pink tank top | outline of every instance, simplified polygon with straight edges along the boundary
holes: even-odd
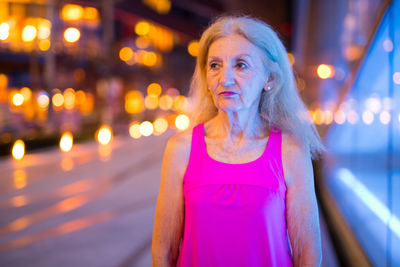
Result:
[[[285,199],[286,187],[283,175],[281,156],[281,131],[277,128],[272,128],[266,148],[262,156],[252,162],[240,164],[233,164],[223,163],[213,159],[207,153],[204,135],[204,125],[200,124],[193,128],[190,157],[184,178],[183,185],[185,204],[185,214],[183,238],[180,249],[177,266],[181,267],[240,267],[277,266],[281,267],[292,266],[292,259],[288,240],[285,213]]]

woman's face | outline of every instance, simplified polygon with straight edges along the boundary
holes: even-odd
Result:
[[[256,105],[257,109],[259,104],[262,90],[267,87],[268,74],[262,61],[263,55],[262,51],[245,38],[237,34],[232,34],[215,40],[210,46],[207,59],[207,84],[215,104],[217,108],[226,111],[238,111],[252,107]]]

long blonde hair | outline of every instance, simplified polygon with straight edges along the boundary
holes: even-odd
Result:
[[[206,122],[212,118],[217,114],[217,109],[214,104],[211,95],[207,92],[206,67],[209,47],[218,38],[232,34],[239,34],[263,51],[265,56],[263,60],[264,64],[271,74],[275,79],[274,87],[267,91],[263,90],[259,108],[260,116],[271,126],[279,127],[283,131],[292,135],[305,149],[309,150],[313,158],[323,151],[324,147],[315,126],[312,122],[305,106],[298,93],[293,72],[287,56],[287,52],[285,48],[277,35],[271,27],[265,23],[257,19],[246,16],[224,16],[219,18],[206,29],[201,36],[195,71],[192,80],[189,94],[194,104],[192,109],[191,120],[193,125]]]

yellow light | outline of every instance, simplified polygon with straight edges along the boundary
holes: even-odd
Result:
[[[152,84],[148,85],[147,90],[147,94],[150,95],[158,96],[160,95],[162,91],[162,86],[161,88],[160,84],[156,83],[150,83]]]
[[[324,112],[320,109],[318,109],[314,112],[313,113],[312,118],[315,124],[320,125],[324,122],[325,118],[324,120]]]
[[[120,59],[123,61],[128,61],[132,58],[134,54],[131,48],[127,47],[124,47],[120,50],[119,55]]]
[[[154,66],[157,62],[157,57],[156,53],[152,52],[147,52],[145,53],[144,54],[142,60],[143,60],[143,64],[146,66],[150,66],[148,67]]]
[[[50,41],[47,39],[42,39],[44,40],[40,40],[39,43],[39,48],[41,51],[45,51],[49,50],[49,49],[51,45]]]
[[[61,107],[64,103],[64,96],[60,93],[56,93],[52,98],[52,102],[55,107]]]
[[[109,144],[112,138],[112,132],[111,128],[107,125],[103,125],[98,131],[96,137],[97,141],[101,144],[104,145]]]
[[[20,93],[15,93],[12,98],[12,101],[13,105],[17,106],[21,106],[23,104],[24,100],[24,98],[22,94]]]
[[[16,140],[13,146],[12,150],[12,154],[13,158],[17,160],[21,160],[24,156],[25,152],[25,145],[23,141],[19,139],[20,140]]]
[[[72,149],[73,143],[73,136],[71,132],[67,132],[63,133],[61,138],[60,141],[59,145],[60,149],[64,152],[68,152]]]
[[[14,186],[16,189],[20,189],[26,186],[27,182],[26,181],[26,175],[25,171],[21,169],[16,169],[13,174],[14,178]]]
[[[51,31],[51,22],[48,20],[43,19],[39,22],[38,27],[38,38],[41,39],[46,39],[50,37]]]
[[[387,111],[382,111],[379,116],[380,120],[382,124],[388,124],[390,122],[391,118],[391,116],[389,112]]]
[[[184,130],[188,128],[190,123],[189,117],[187,115],[181,114],[182,115],[178,115],[175,120],[175,126],[180,130]]]
[[[347,114],[347,119],[350,124],[356,124],[358,121],[359,117],[356,111],[352,110],[350,110]]]
[[[325,121],[323,122],[327,125],[331,124],[333,120],[333,114],[331,110],[325,110],[324,115]]]
[[[142,93],[139,91],[131,90],[133,91],[128,91],[125,97],[125,109],[127,113],[132,114],[139,113],[143,111],[144,107],[144,102]]]
[[[174,102],[174,109],[179,112],[186,111],[186,110],[188,106],[187,98],[184,96],[180,95],[180,96],[175,97]]]
[[[22,88],[21,88],[20,92],[23,96],[23,98],[25,102],[30,100],[31,98],[32,93],[30,89],[28,87],[24,87]]]
[[[73,27],[68,27],[64,32],[64,38],[67,42],[72,43],[76,42],[80,39],[80,35],[81,35],[79,30],[78,29]]]
[[[149,37],[145,36],[139,36],[136,40],[135,42],[137,47],[140,49],[144,49],[148,47],[149,47],[150,43],[150,41]]]
[[[155,120],[154,125],[155,132],[161,134],[165,132],[168,128],[168,121],[166,119],[162,118],[159,118]]]
[[[295,58],[293,54],[291,53],[287,53],[289,61],[291,66],[293,66],[295,62]]]
[[[317,73],[318,75],[321,79],[325,79],[333,77],[334,73],[334,69],[333,66],[324,64],[320,64],[317,69]]]
[[[43,92],[39,94],[37,98],[37,101],[40,108],[45,108],[47,107],[49,103],[49,99],[48,95],[44,92]]]
[[[3,87],[7,87],[8,83],[8,79],[7,75],[3,74],[0,74],[0,88]]]
[[[74,89],[70,88],[69,88],[64,91],[64,105],[66,109],[71,110],[75,107],[75,93]]]
[[[64,20],[69,21],[74,21],[81,20],[83,16],[84,11],[82,6],[71,4],[68,4],[64,5],[61,11],[61,15]]]
[[[344,123],[346,119],[346,115],[344,111],[342,110],[337,110],[334,115],[334,121],[338,124],[342,124]]]
[[[25,26],[22,32],[22,37],[23,41],[27,42],[31,42],[32,41],[36,38],[37,34],[37,30],[34,26],[30,25],[26,25],[28,26]]]
[[[84,19],[91,21],[98,21],[99,19],[99,13],[97,9],[93,7],[85,7],[84,10]]]
[[[365,124],[369,125],[373,123],[374,119],[374,115],[371,111],[367,110],[368,111],[364,111],[362,115],[362,118]]]
[[[0,40],[7,40],[9,36],[9,32],[10,28],[9,24],[5,22],[4,22],[0,24]]]
[[[167,14],[170,10],[171,6],[171,2],[168,0],[142,0],[142,2],[150,7],[156,11],[161,14]]]
[[[199,42],[196,40],[191,41],[188,45],[188,48],[187,49],[190,55],[194,57],[197,57],[199,48]]]
[[[144,103],[146,108],[152,110],[157,108],[158,107],[158,103],[159,101],[158,96],[152,95],[147,95],[145,98]]]
[[[140,133],[144,136],[149,136],[153,133],[154,129],[153,125],[152,123],[148,121],[145,121],[140,124]]]
[[[140,124],[136,122],[135,122],[131,124],[129,128],[129,133],[131,137],[137,139],[141,137],[142,135],[140,131]]]
[[[150,24],[148,22],[144,21],[142,21],[138,22],[135,26],[135,30],[136,34],[141,35],[147,35],[149,33],[150,29]]]
[[[164,95],[160,97],[159,102],[160,109],[164,110],[168,110],[172,108],[173,104],[173,100],[171,96],[167,95]]]

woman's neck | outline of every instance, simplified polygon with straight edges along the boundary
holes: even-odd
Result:
[[[218,138],[230,139],[233,143],[240,142],[243,140],[249,139],[264,138],[267,134],[265,130],[266,128],[266,124],[259,114],[258,111],[254,112],[249,111],[233,112],[228,112],[219,110],[217,116],[213,120],[212,127],[215,131],[212,130],[214,136]]]

